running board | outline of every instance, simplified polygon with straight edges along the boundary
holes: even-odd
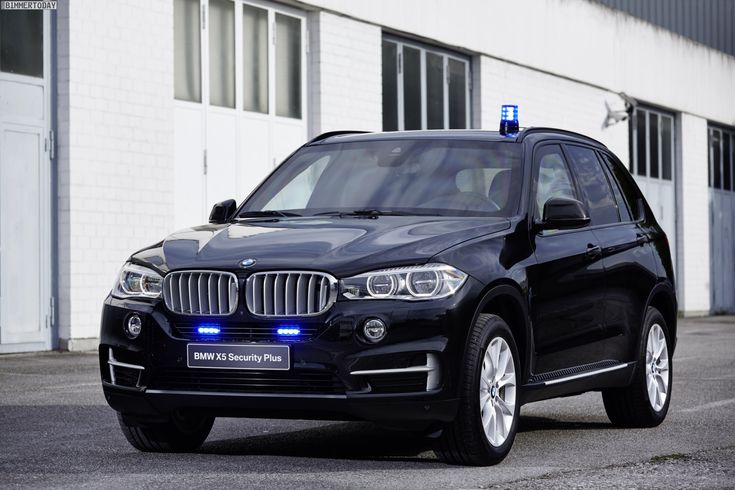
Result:
[[[609,360],[583,365],[539,374],[531,377],[529,384],[545,386],[550,386],[575,380],[594,376],[622,369],[627,367],[632,363],[622,363],[618,361]]]

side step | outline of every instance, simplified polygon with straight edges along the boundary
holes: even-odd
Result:
[[[533,375],[529,380],[529,384],[549,386],[587,377],[595,376],[600,374],[625,368],[629,366],[629,363],[625,363],[615,360],[605,360],[597,362]]]

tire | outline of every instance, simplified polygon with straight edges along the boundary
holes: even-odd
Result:
[[[503,319],[495,315],[480,314],[469,335],[465,353],[463,370],[460,374],[459,396],[460,404],[455,420],[444,427],[435,450],[438,457],[448,463],[478,466],[494,465],[503,460],[510,450],[516,434],[520,408],[519,397],[520,364],[516,344],[510,329]],[[495,368],[500,364],[503,374]],[[502,426],[494,425],[498,421]],[[487,423],[488,431],[484,430]]]
[[[656,427],[666,418],[671,398],[673,369],[671,361],[671,345],[669,333],[665,320],[657,309],[650,307],[646,311],[640,343],[638,347],[638,359],[632,382],[628,387],[602,390],[602,395],[605,409],[610,420],[614,425],[622,427]],[[650,354],[652,349],[659,351],[658,357]],[[665,343],[662,347],[660,341]]]
[[[137,449],[144,452],[188,452],[193,451],[200,447],[210,433],[214,421],[214,417],[204,417],[174,413],[168,422],[145,425],[137,425],[128,420],[124,414],[118,413],[118,420],[123,433],[130,444]]]

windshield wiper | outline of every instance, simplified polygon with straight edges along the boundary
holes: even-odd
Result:
[[[406,212],[389,210],[369,209],[357,209],[359,210],[345,211],[328,211],[315,214],[314,216],[325,216],[327,215],[340,216],[376,217],[379,216],[420,216],[425,214],[410,212]]]
[[[261,211],[245,211],[241,212],[238,216],[240,218],[247,218],[270,217],[298,217],[302,215],[296,213],[283,211],[273,210],[263,210]]]

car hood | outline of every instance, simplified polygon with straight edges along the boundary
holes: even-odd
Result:
[[[207,225],[185,229],[174,233],[158,244],[133,255],[132,260],[152,266],[164,272],[186,269],[216,269],[237,270],[244,259],[254,259],[255,263],[247,271],[283,269],[320,270],[342,277],[376,268],[422,263],[439,253],[464,241],[509,229],[509,220],[502,218],[458,218],[402,216],[381,216],[377,217],[359,217],[302,218],[242,221],[225,225]]]

